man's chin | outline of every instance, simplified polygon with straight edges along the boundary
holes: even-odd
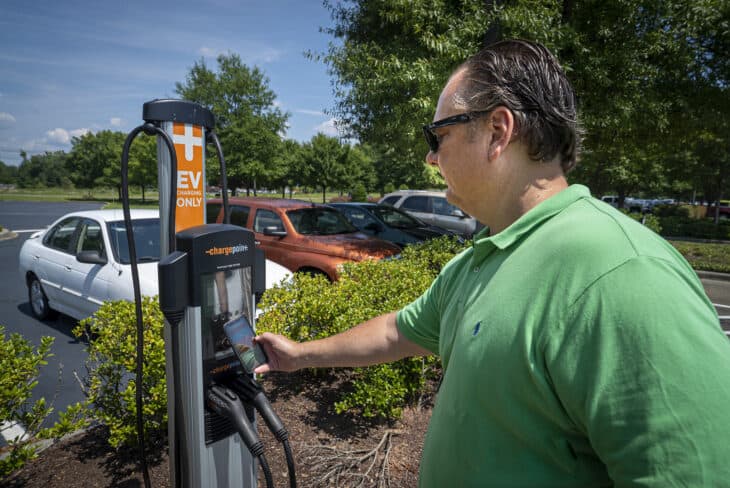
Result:
[[[449,203],[458,207],[459,207],[458,199],[454,193],[451,189],[451,188],[447,187],[445,194],[446,199]]]

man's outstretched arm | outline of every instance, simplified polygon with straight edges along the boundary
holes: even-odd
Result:
[[[320,340],[298,343],[279,335],[268,332],[256,337],[255,341],[263,347],[269,359],[267,363],[256,368],[255,373],[265,373],[271,371],[293,371],[304,368],[321,367],[347,367],[366,366],[394,361],[407,357],[429,355],[431,352],[407,339],[398,329],[396,323],[396,313],[392,312],[369,320],[339,334]]]

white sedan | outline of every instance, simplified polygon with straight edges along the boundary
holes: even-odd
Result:
[[[59,311],[79,321],[93,314],[104,301],[121,300],[133,300],[132,275],[123,214],[122,210],[100,210],[70,213],[62,217],[45,230],[33,234],[23,245],[20,252],[20,272],[28,288],[30,305],[34,316],[42,320]],[[158,211],[135,209],[131,211],[138,263],[141,294],[152,296],[158,293],[157,265],[160,258],[160,224]],[[267,259],[266,264],[266,289],[291,275],[289,270]]]

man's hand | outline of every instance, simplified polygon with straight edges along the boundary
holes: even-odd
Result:
[[[271,371],[293,371],[304,368],[331,367],[359,367],[395,361],[405,357],[429,355],[429,351],[410,341],[397,330],[396,313],[393,312],[376,317],[338,334],[322,339],[299,343],[277,334],[267,333],[257,336],[254,340],[262,346],[270,361],[255,369],[255,373],[265,373]]]
[[[266,373],[272,371],[284,371],[288,372],[295,371],[301,368],[297,363],[297,352],[301,345],[281,335],[266,332],[261,335],[254,338],[254,342],[259,344],[264,350],[268,358],[268,362],[257,367],[254,371],[256,373]]]

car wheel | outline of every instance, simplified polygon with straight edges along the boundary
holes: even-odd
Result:
[[[29,300],[32,312],[35,317],[40,320],[44,320],[53,316],[55,311],[50,308],[47,297],[43,289],[39,280],[36,276],[32,276],[28,285]]]

